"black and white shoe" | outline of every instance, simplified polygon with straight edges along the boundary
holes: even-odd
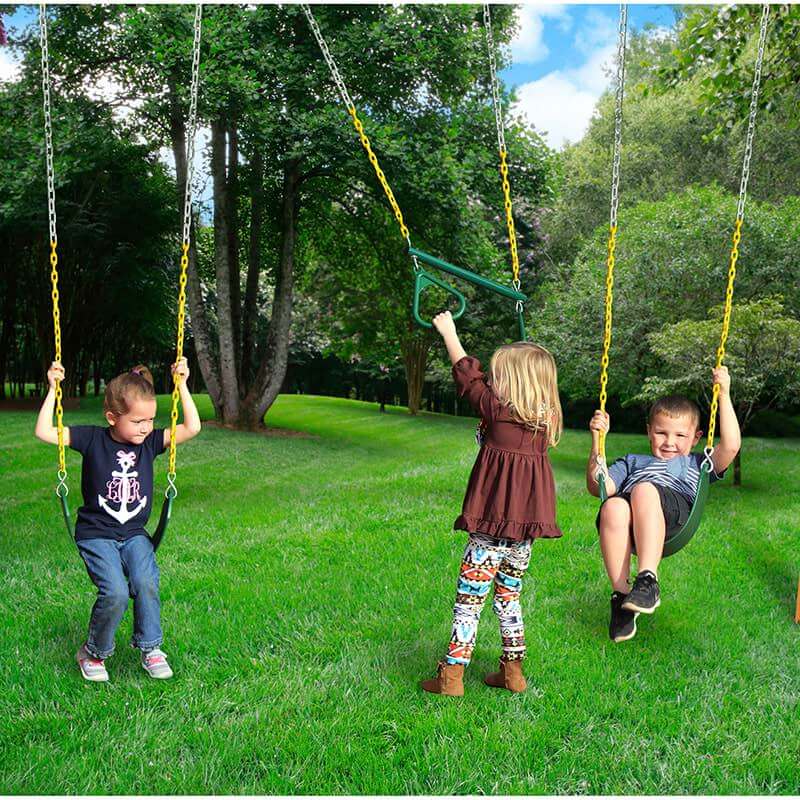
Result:
[[[622,609],[630,611],[648,614],[652,614],[660,604],[660,588],[656,577],[650,570],[645,570],[637,575],[631,591],[622,603]]]
[[[611,597],[611,615],[609,627],[609,635],[612,640],[617,643],[629,640],[635,636],[637,631],[636,620],[638,613],[624,609],[622,605],[627,596],[621,592],[615,591]]]

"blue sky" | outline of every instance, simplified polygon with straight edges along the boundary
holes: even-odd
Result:
[[[603,66],[612,67],[616,48],[618,17],[618,5],[559,5],[525,4],[518,11],[519,31],[511,47],[512,65],[501,73],[505,82],[516,88],[519,99],[517,108],[544,137],[552,147],[559,148],[566,142],[579,140],[587,128],[596,101],[608,85],[608,77]],[[642,28],[649,24],[664,29],[671,27],[675,18],[671,5],[641,5],[628,6],[629,28]]]
[[[502,79],[517,90],[519,102],[515,110],[526,117],[531,124],[544,135],[550,145],[558,149],[567,141],[577,141],[586,130],[594,105],[609,82],[603,67],[611,65],[615,50],[618,4],[580,4],[548,5],[533,3],[520,5],[519,12],[520,30],[511,48],[512,65],[501,72]],[[669,28],[675,20],[671,5],[629,4],[629,26],[641,28],[649,23],[661,28]],[[36,6],[21,6],[13,16],[6,18],[7,27],[23,25],[36,19]],[[13,77],[15,67],[7,53],[0,49],[0,78]]]

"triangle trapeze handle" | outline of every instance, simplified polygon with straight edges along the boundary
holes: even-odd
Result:
[[[416,274],[414,286],[413,307],[413,315],[416,322],[421,326],[429,329],[433,327],[432,323],[421,318],[419,311],[420,298],[425,289],[430,286],[435,286],[441,288],[458,300],[459,306],[457,310],[452,314],[454,320],[459,319],[464,313],[466,309],[466,300],[461,292],[456,289],[434,275],[421,269]]]

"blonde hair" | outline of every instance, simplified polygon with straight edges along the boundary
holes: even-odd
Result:
[[[143,365],[138,365],[127,372],[119,375],[113,379],[106,385],[104,399],[104,411],[120,416],[128,412],[130,408],[130,401],[134,396],[138,399],[155,399],[154,379],[149,369]]]
[[[499,400],[510,408],[513,416],[532,431],[547,431],[549,447],[558,445],[563,428],[563,416],[558,390],[556,364],[551,354],[541,346],[526,342],[516,342],[499,348],[492,357],[489,366],[492,387]]]

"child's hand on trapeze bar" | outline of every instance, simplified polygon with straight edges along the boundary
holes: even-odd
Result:
[[[433,318],[432,323],[441,336],[445,338],[449,335],[453,335],[456,334],[456,327],[450,311],[445,311],[438,314]]]

